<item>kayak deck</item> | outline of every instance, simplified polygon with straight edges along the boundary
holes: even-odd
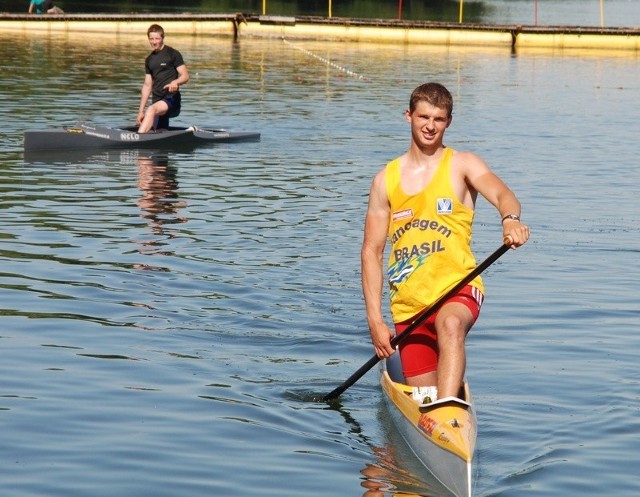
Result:
[[[455,495],[461,497],[470,497],[472,493],[473,475],[472,475],[477,429],[475,411],[472,404],[469,387],[466,381],[461,394],[465,398],[446,397],[429,404],[419,404],[412,396],[412,387],[405,385],[398,376],[399,356],[397,353],[385,361],[381,376],[381,384],[390,417],[401,436],[420,462],[447,488]]]
[[[71,150],[120,148],[166,148],[193,147],[207,144],[249,141],[258,141],[261,133],[253,132],[230,131],[222,128],[215,129],[199,128],[194,126],[184,127],[172,127],[147,133],[138,133],[136,127],[129,127],[113,128],[83,124],[78,124],[72,127],[44,130],[29,130],[24,132],[24,152],[58,151]]]

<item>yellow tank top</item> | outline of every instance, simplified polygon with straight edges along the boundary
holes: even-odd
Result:
[[[446,148],[434,176],[420,193],[408,196],[401,187],[399,158],[392,161],[386,166],[385,176],[387,193],[391,208],[391,217],[389,225],[389,236],[391,247],[387,273],[390,289],[391,312],[395,323],[406,321],[430,306],[476,267],[476,263],[470,247],[474,210],[466,206],[456,198],[451,182],[450,167],[454,149]],[[470,283],[484,293],[483,281],[478,277]]]

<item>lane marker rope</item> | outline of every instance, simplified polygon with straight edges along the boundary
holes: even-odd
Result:
[[[293,43],[289,42],[286,38],[282,38],[283,42],[289,46],[304,53],[309,56],[314,58],[320,61],[328,66],[333,68],[346,74],[357,79],[363,80],[367,80],[368,78],[335,63],[327,59],[317,55],[310,51]]]

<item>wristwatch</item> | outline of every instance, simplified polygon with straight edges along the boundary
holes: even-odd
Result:
[[[513,214],[509,214],[503,217],[501,222],[503,223],[504,221],[508,219],[518,221],[520,221],[520,216],[518,215]]]

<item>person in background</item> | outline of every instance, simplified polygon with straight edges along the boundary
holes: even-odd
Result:
[[[402,333],[419,314],[433,304],[475,268],[476,262],[471,250],[472,226],[478,192],[498,209],[502,225],[501,236],[512,249],[522,245],[529,239],[529,227],[520,221],[521,205],[515,195],[481,158],[470,152],[456,151],[444,145],[444,135],[452,120],[453,100],[449,91],[439,83],[426,83],[413,90],[405,117],[411,128],[411,140],[409,149],[376,174],[371,185],[361,253],[363,294],[373,347],[379,358],[388,358],[394,351],[390,343],[393,333],[384,320],[381,305],[383,282],[383,254],[388,238],[391,245],[387,272],[391,312],[396,333]],[[465,338],[478,316],[484,296],[483,281],[478,277],[449,300],[399,345],[406,384],[416,387],[437,387],[429,390],[431,400],[451,396],[458,397],[466,369]]]
[[[181,109],[181,101],[180,86],[186,84],[189,80],[188,71],[180,52],[164,44],[164,38],[165,34],[163,28],[156,24],[152,24],[147,31],[148,40],[153,50],[145,59],[145,78],[142,86],[139,110],[136,121],[139,127],[138,132],[145,133],[157,129],[166,129],[169,125],[169,118],[177,117]],[[151,95],[151,105],[145,109]]]
[[[31,0],[28,11],[29,15],[34,13],[39,14],[45,14],[43,13],[52,14],[64,14],[63,10],[58,7],[54,6],[52,0]]]

